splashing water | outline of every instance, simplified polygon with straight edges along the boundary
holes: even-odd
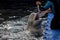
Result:
[[[25,30],[27,26],[28,16],[26,16],[20,19],[12,20],[6,21],[1,24],[0,25],[2,25],[2,27],[0,27],[0,33],[1,37],[0,40],[43,40],[43,36],[39,37],[41,38],[36,38],[32,36],[29,35],[31,35],[29,31],[25,31]],[[42,24],[43,24],[43,23],[42,22]]]

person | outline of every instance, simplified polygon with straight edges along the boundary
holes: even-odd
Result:
[[[54,5],[51,1],[45,0],[38,0],[37,2],[36,0],[36,5],[44,8],[45,9],[47,9],[42,11],[43,13],[44,11],[47,15],[47,21],[46,26],[47,28],[51,26],[51,22],[54,17],[55,10],[54,9]]]

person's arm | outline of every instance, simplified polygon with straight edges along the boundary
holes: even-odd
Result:
[[[51,8],[48,9],[44,11],[41,12],[47,13],[52,12]]]
[[[54,5],[51,1],[47,1],[45,6],[43,6],[43,8],[48,9],[50,8],[51,12],[55,12],[54,9]]]
[[[46,10],[41,12],[40,17],[44,16],[45,14],[50,12],[54,12],[54,6],[52,2],[48,1],[47,2],[45,6],[42,7],[48,10]]]
[[[47,13],[52,12],[52,10],[54,10],[54,7],[53,3],[49,1],[47,1],[45,5],[45,6],[42,7],[46,9],[46,10],[41,12],[39,17],[41,17],[45,15]],[[42,3],[38,1],[36,3],[37,6],[40,5],[40,7]],[[52,8],[53,8],[53,9],[52,9]]]
[[[50,8],[46,10],[41,12],[39,16],[40,17],[41,17],[50,12],[52,12]]]

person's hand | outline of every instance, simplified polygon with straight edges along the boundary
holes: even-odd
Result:
[[[42,4],[41,3],[40,1],[36,1],[36,4],[37,6]]]
[[[52,12],[51,8],[50,8],[46,11],[51,12]]]
[[[51,8],[48,9],[43,12],[47,13],[52,12]]]

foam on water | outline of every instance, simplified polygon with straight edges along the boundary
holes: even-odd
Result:
[[[6,21],[2,23],[2,27],[0,28],[0,35],[1,35],[1,37],[0,40],[5,40],[6,38],[7,40],[43,40],[43,36],[39,38],[35,38],[34,36],[30,36],[31,35],[29,31],[25,31],[26,27],[27,27],[28,16],[24,17],[20,19],[16,19],[16,20],[9,20],[9,21]],[[1,31],[1,30],[3,30]],[[4,31],[2,32],[2,31]]]

